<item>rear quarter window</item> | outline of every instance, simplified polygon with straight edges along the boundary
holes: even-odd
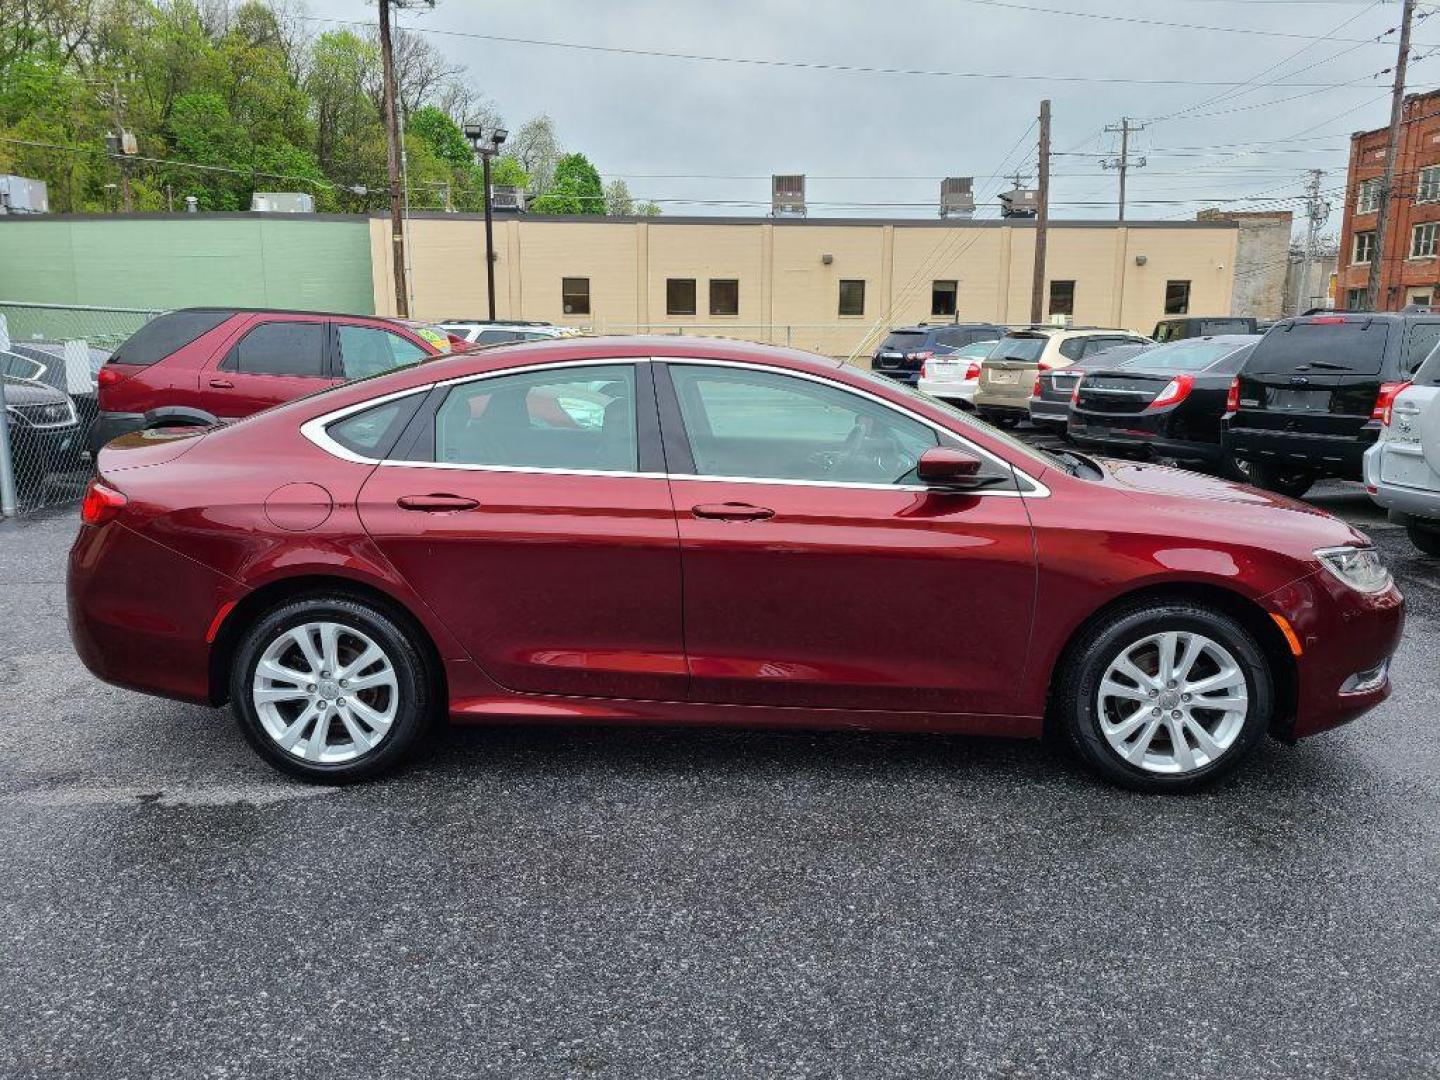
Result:
[[[1247,373],[1264,374],[1303,372],[1308,374],[1363,375],[1378,375],[1383,367],[1389,324],[1379,321],[1349,321],[1342,323],[1296,323],[1287,328],[1277,327],[1267,334],[1256,347],[1246,368]]]
[[[193,342],[231,317],[235,313],[228,311],[177,311],[159,315],[147,323],[128,339],[111,355],[109,363],[143,366],[150,366]]]
[[[1440,342],[1440,321],[1413,322],[1407,331],[1404,347],[1402,351],[1401,368],[1402,374],[1408,374],[1417,370]]]

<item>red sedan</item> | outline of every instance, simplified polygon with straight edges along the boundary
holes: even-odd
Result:
[[[434,715],[460,722],[678,723],[1039,735],[1053,724],[1102,775],[1139,789],[1184,789],[1230,770],[1267,731],[1289,741],[1354,719],[1389,695],[1388,661],[1402,633],[1403,601],[1365,536],[1300,502],[1185,471],[1038,451],[890,380],[810,354],[721,341],[604,338],[548,341],[431,362],[294,401],[215,431],[135,433],[102,450],[69,565],[70,626],[77,652],[99,678],[143,691],[233,709],[253,747],[282,770],[323,783],[359,779],[397,764]]]

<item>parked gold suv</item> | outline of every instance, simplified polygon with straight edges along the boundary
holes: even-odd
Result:
[[[1010,331],[983,361],[973,401],[977,412],[985,419],[1007,426],[1029,417],[1028,404],[1039,372],[1068,366],[1079,359],[1119,345],[1150,344],[1152,340],[1127,330],[1096,328],[1034,327]]]

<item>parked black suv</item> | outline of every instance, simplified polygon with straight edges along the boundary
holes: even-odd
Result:
[[[1440,313],[1423,312],[1330,314],[1286,319],[1277,323],[1262,339],[1232,384],[1223,431],[1223,445],[1252,482],[1298,498],[1320,477],[1361,479],[1363,453],[1376,441],[1386,404],[1440,340]]]
[[[937,356],[944,356],[974,342],[999,339],[1007,333],[1006,327],[982,323],[949,323],[930,325],[925,324],[893,328],[872,356],[873,371],[911,385],[917,384],[925,360]]]
[[[1184,316],[1164,319],[1157,323],[1151,336],[1156,341],[1160,343],[1184,339],[1221,335],[1254,334],[1258,332],[1258,321],[1252,317],[1228,316]]]

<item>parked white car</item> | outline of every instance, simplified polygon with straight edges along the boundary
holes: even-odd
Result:
[[[471,344],[489,345],[552,338],[578,336],[580,332],[570,327],[539,323],[518,322],[514,323],[492,322],[476,320],[455,320],[439,324],[446,332]]]
[[[924,361],[917,387],[922,392],[965,408],[971,408],[983,360],[999,342],[998,338],[973,342],[943,356],[936,356]]]
[[[1440,557],[1440,349],[1434,350],[1414,374],[1410,385],[1395,395],[1384,409],[1379,440],[1364,455],[1364,475],[1367,489],[1376,502],[1390,511],[1390,519],[1405,524],[1411,540],[1424,554]]]

